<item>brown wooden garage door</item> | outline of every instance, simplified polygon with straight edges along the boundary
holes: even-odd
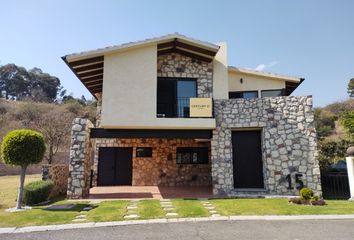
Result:
[[[132,185],[132,148],[114,147],[100,147],[99,150],[98,178],[98,186],[126,185]]]

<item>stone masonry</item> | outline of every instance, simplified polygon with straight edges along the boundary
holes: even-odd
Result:
[[[96,187],[97,183],[98,161],[99,147],[133,147],[133,156],[132,160],[133,164],[132,177],[132,186],[138,186],[211,186],[211,177],[210,150],[209,153],[209,164],[176,164],[176,147],[207,147],[210,149],[210,142],[197,142],[191,139],[103,139],[96,139],[95,152],[93,170],[93,185]],[[152,147],[152,157],[136,157],[136,147]]]
[[[53,197],[66,194],[67,192],[68,181],[68,177],[69,173],[67,164],[46,164],[42,165],[42,179],[44,180],[48,180],[48,179],[53,181],[54,185],[53,189],[51,193],[51,197]]]
[[[217,128],[213,131],[212,148],[212,167],[213,191],[215,195],[224,196],[235,196],[243,194],[234,189],[233,182],[233,167],[231,134],[233,130],[252,129],[261,129],[262,137],[264,179],[266,194],[279,195],[297,195],[298,191],[295,187],[289,191],[287,182],[285,178],[290,173],[295,183],[294,174],[299,173],[303,174],[302,179],[305,185],[315,190],[317,193],[321,193],[320,176],[320,172],[317,158],[316,139],[316,132],[314,126],[314,116],[312,108],[312,97],[290,97],[280,97],[249,99],[239,99],[215,100],[215,104],[214,108]]]
[[[67,197],[73,199],[78,198],[82,198],[88,196],[90,184],[91,154],[91,142],[89,136],[90,128],[94,126],[92,124],[88,119],[74,118],[73,123],[71,137],[70,157],[69,168],[69,175],[68,182]]]
[[[201,61],[185,56],[175,53],[171,53],[158,56],[157,69],[157,76],[160,77],[183,78],[197,78],[197,89],[198,97],[203,97],[207,98],[212,96],[213,62],[209,63]]]

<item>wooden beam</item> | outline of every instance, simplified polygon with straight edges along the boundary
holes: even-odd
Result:
[[[174,46],[174,42],[172,41],[173,42],[161,43],[163,44],[158,44],[157,48],[160,49],[173,48]]]
[[[99,75],[98,75],[91,77],[89,77],[84,79],[80,79],[83,83],[90,82],[91,81],[103,79],[103,74]]]
[[[185,51],[178,49],[169,49],[165,50],[162,50],[158,51],[158,55],[162,55],[172,53],[178,53],[182,55],[196,59],[202,61],[206,62],[210,62],[214,59],[213,58],[203,57],[205,56],[200,56],[200,55]]]
[[[75,71],[78,73],[86,71],[94,70],[99,69],[103,69],[104,63],[103,65],[103,61],[102,63],[92,64],[94,65],[89,65],[82,67],[75,68]]]
[[[182,42],[176,41],[175,45],[177,46],[175,47],[185,48],[183,49],[191,50],[191,51],[200,53],[213,57],[216,55],[216,52],[211,51],[198,47],[187,44]]]
[[[92,76],[96,75],[103,74],[103,69],[99,69],[101,70],[96,70],[92,71],[79,74],[78,74],[80,78]]]
[[[93,84],[102,83],[103,81],[103,79],[99,79],[97,80],[93,80],[84,82],[85,85],[89,85]]]
[[[98,56],[100,57],[96,57],[82,60],[76,61],[68,62],[70,66],[74,68],[78,66],[88,64],[102,62],[104,61],[104,57],[102,56]]]

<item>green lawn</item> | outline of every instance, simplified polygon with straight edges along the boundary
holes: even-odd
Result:
[[[175,199],[177,200],[172,200],[173,206],[174,206],[179,217],[204,217],[212,215],[207,211],[209,210],[205,209],[201,203],[201,201],[195,200],[191,200]]]
[[[216,208],[219,214],[228,216],[233,215],[297,215],[330,214],[354,214],[354,203],[349,201],[329,200],[325,200],[328,205],[324,206],[311,206],[292,204],[288,203],[287,199],[283,199],[277,198],[279,199],[224,199],[212,200],[210,201]]]
[[[78,202],[73,202],[78,205],[73,209],[69,210],[55,211],[46,210],[46,206],[35,207],[31,210],[21,212],[11,213],[5,212],[5,208],[14,207],[17,193],[17,189],[19,178],[18,176],[0,176],[0,227],[24,226],[43,225],[72,223],[76,216],[86,214],[86,222],[117,221],[124,220],[124,215],[128,214],[127,209],[129,201],[120,200],[112,201],[107,201],[95,204],[89,204],[93,207],[90,211],[84,212],[80,212],[90,203],[86,201]],[[327,200],[328,205],[324,206],[307,206],[303,205],[289,204],[286,198],[281,199],[220,199],[208,200],[216,209],[218,213],[225,216],[238,215],[277,215],[332,214],[354,214],[354,202],[346,201],[331,201]],[[172,203],[174,207],[174,212],[178,213],[178,217],[206,217],[211,215],[203,206],[200,200],[195,200],[173,199]],[[138,202],[136,212],[139,216],[139,219],[145,219],[164,218],[166,213],[158,200],[143,200]],[[39,175],[26,176],[26,182],[34,181],[40,179]],[[54,204],[61,204],[68,203],[68,201],[56,199]]]
[[[4,209],[16,206],[16,202],[20,180],[19,175],[15,175],[11,176],[0,176],[0,212]],[[41,179],[41,175],[26,175],[25,182],[25,184]]]

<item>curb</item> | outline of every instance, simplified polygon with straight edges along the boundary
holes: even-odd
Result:
[[[48,231],[62,230],[79,229],[97,227],[123,226],[132,225],[154,224],[159,223],[167,223],[190,222],[220,221],[274,221],[297,220],[354,220],[354,214],[348,215],[291,215],[280,216],[276,215],[258,216],[229,216],[207,217],[185,218],[169,218],[142,220],[115,221],[109,222],[97,222],[81,223],[73,224],[51,225],[38,226],[20,227],[0,228],[0,234],[19,233],[37,232]]]

